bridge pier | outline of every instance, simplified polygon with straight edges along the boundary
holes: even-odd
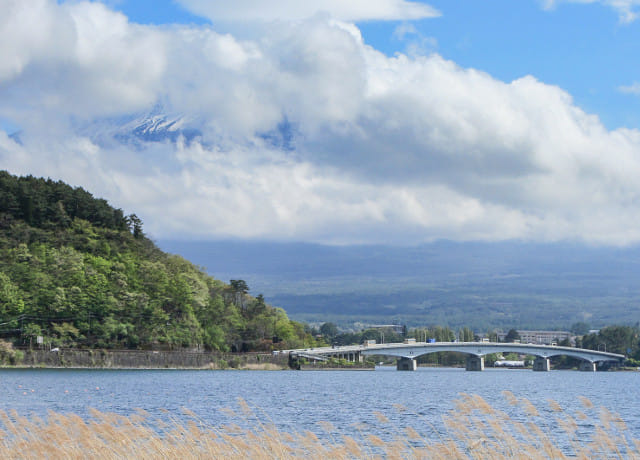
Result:
[[[471,355],[466,358],[466,370],[469,371],[483,371],[484,369],[484,357],[482,356],[477,356]]]
[[[542,372],[550,371],[550,362],[548,358],[538,357],[535,358],[533,365],[533,371],[544,371]]]
[[[580,371],[591,372],[595,372],[596,370],[596,362],[583,361],[580,363],[580,367],[579,369]]]
[[[363,355],[358,351],[354,352],[334,354],[330,355],[339,359],[344,359],[350,362],[356,362],[360,363],[364,362]]]
[[[410,358],[400,357],[397,361],[397,370],[400,371],[413,371],[417,370],[417,361],[414,359]]]

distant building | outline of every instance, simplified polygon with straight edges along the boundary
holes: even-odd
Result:
[[[539,331],[517,330],[520,337],[520,343],[526,344],[528,343],[549,345],[553,343],[557,343],[566,339],[567,339],[573,342],[573,336],[571,332],[565,331]],[[508,333],[500,332],[499,331],[498,336],[499,341],[503,341]]]

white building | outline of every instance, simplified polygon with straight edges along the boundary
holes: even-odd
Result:
[[[518,333],[520,337],[520,343],[527,344],[527,343],[536,344],[542,344],[549,345],[568,339],[573,343],[573,335],[567,331],[540,331],[518,330]],[[499,341],[503,341],[508,333],[500,332],[498,336]]]

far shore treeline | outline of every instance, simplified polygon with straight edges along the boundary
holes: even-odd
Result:
[[[268,305],[262,295],[249,296],[249,286],[242,280],[231,280],[230,285],[217,280],[181,257],[164,253],[144,234],[142,221],[135,214],[127,215],[81,188],[74,188],[62,182],[32,177],[17,177],[0,170],[0,338],[19,346],[35,346],[40,336],[48,346],[150,349],[190,348],[217,351],[255,351],[313,346],[315,341],[308,327],[290,320],[284,310]]]

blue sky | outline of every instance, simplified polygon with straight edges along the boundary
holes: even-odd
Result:
[[[113,0],[104,2],[116,10],[122,12],[128,17],[130,21],[142,24],[151,24],[155,25],[172,24],[211,24],[211,21],[198,15],[193,14],[172,0]]]
[[[299,241],[332,244],[404,244],[446,239],[462,241],[573,241],[617,246],[640,243],[640,65],[640,0],[473,0],[412,2],[408,0],[236,0],[232,2],[203,0],[3,0],[0,22],[0,133],[0,167],[14,173],[54,177],[82,187],[143,218],[147,232],[157,238]],[[143,137],[149,126],[160,131]]]

